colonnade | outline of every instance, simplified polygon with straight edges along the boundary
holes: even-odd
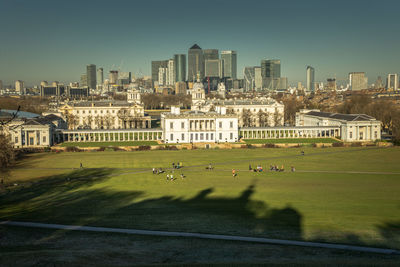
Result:
[[[240,136],[245,139],[263,139],[286,138],[333,138],[331,137],[340,138],[340,127],[275,127],[277,128],[272,127],[268,128],[240,128]]]
[[[88,131],[78,130],[65,130],[58,134],[60,139],[65,142],[107,142],[130,141],[151,141],[162,140],[163,138],[162,130],[128,130],[123,131],[113,130],[106,130],[98,131],[92,130]]]

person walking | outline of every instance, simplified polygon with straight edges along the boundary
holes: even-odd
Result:
[[[235,169],[232,169],[232,176],[235,177],[236,176],[236,172]]]

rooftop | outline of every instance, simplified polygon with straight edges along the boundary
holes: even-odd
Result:
[[[376,120],[376,119],[368,115],[364,114],[347,114],[333,113],[323,112],[311,111],[305,114],[307,114],[308,115],[320,117],[330,118],[339,120],[350,121],[369,121]]]

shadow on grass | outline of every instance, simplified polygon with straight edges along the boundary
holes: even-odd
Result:
[[[270,207],[264,202],[251,199],[257,187],[253,185],[246,188],[236,197],[221,197],[209,196],[215,191],[211,187],[200,191],[192,198],[184,199],[166,195],[158,198],[144,198],[146,192],[132,190],[118,191],[103,187],[99,188],[88,187],[112,178],[115,169],[82,169],[66,174],[54,176],[22,189],[4,194],[0,198],[0,220],[29,221],[37,222],[139,229],[192,232],[250,236],[261,236],[271,238],[299,240],[303,240],[302,215],[294,207],[274,208]],[[327,238],[323,235],[313,240],[317,241],[330,242],[334,241],[349,244],[397,247],[399,222],[382,224],[379,229],[385,241],[377,244],[365,244],[359,236],[351,233],[340,239]]]

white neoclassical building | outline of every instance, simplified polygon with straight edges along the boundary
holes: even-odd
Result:
[[[322,112],[319,110],[308,110],[304,109],[296,113],[296,126],[339,126],[341,139],[346,142],[363,141],[373,141],[381,139],[381,122],[370,116],[365,114],[343,114]]]
[[[192,101],[191,110],[207,112],[216,110],[217,107],[225,107],[228,114],[234,114],[238,115],[239,123],[239,127],[264,127],[269,126],[271,127],[284,125],[284,105],[271,98],[261,97],[263,98],[245,99],[206,99],[204,87],[202,83],[198,82],[194,84],[192,91]],[[220,84],[218,91],[221,96],[225,96],[225,89]]]
[[[164,141],[166,143],[184,143],[215,142],[234,142],[238,141],[238,119],[237,115],[231,114],[226,114],[226,108],[222,107],[217,109],[217,111],[206,112],[198,111],[190,111],[181,113],[179,107],[171,107],[171,112],[161,114],[161,127],[163,131]]]

